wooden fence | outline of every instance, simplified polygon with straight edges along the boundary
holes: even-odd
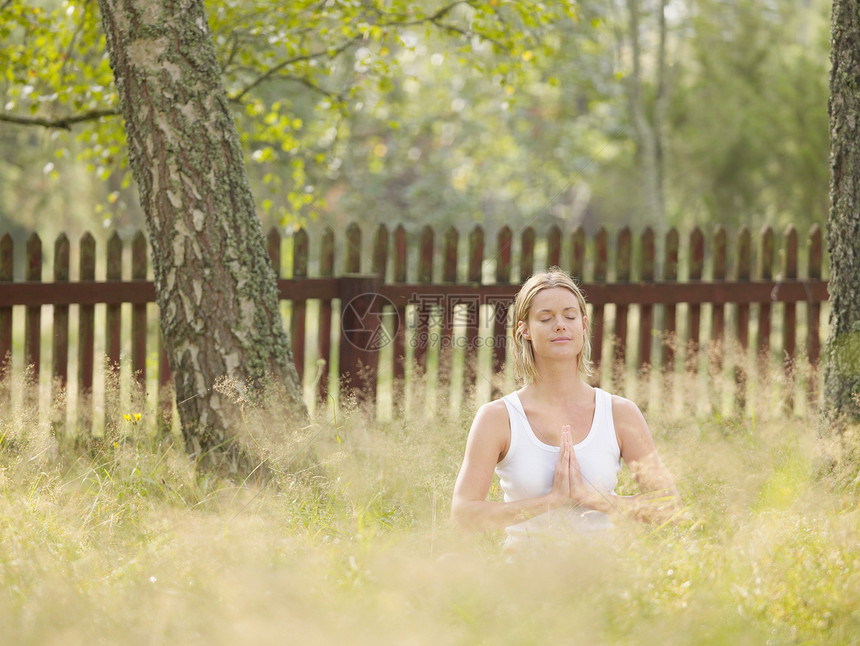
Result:
[[[379,226],[370,238],[354,223],[341,234],[326,226],[314,243],[305,229],[284,237],[274,228],[266,239],[274,265],[297,366],[310,401],[339,389],[338,377],[367,397],[375,395],[379,380],[393,382],[431,371],[437,384],[452,387],[458,392],[492,382],[490,395],[498,394],[496,378],[507,362],[510,305],[521,281],[534,271],[556,264],[578,278],[589,302],[597,383],[622,388],[624,370],[650,367],[664,371],[724,370],[722,348],[736,346],[741,355],[755,353],[764,372],[771,363],[782,362],[788,375],[800,350],[813,372],[818,364],[823,332],[821,307],[828,299],[823,273],[822,230],[814,225],[805,242],[806,275],[799,274],[798,232],[790,226],[778,237],[770,227],[753,236],[747,227],[739,230],[731,242],[725,229],[717,228],[709,238],[696,227],[683,242],[677,229],[670,230],[659,244],[653,231],[647,228],[635,237],[628,227],[611,237],[603,228],[589,239],[581,227],[567,234],[553,226],[540,241],[531,226],[516,234],[505,225],[488,246],[483,228],[475,226],[464,241],[452,226],[439,238],[429,225],[416,233]],[[161,351],[152,313],[147,319],[147,304],[156,302],[154,285],[147,277],[147,243],[141,232],[131,239],[131,272],[123,274],[124,243],[115,232],[106,243],[105,277],[96,280],[96,241],[88,232],[80,240],[77,278],[71,281],[69,238],[61,234],[54,243],[52,280],[44,281],[42,241],[34,233],[26,243],[24,281],[13,277],[15,249],[8,233],[0,243],[0,376],[30,365],[30,376],[38,381],[42,363],[42,306],[51,306],[51,378],[56,390],[68,386],[70,347],[77,350],[76,390],[82,398],[92,392],[96,365],[96,329],[105,331],[100,343],[109,366],[128,356],[136,380],[157,384],[159,400],[169,394],[170,369]],[[122,304],[131,304],[130,339],[122,346]],[[23,339],[13,338],[13,310],[24,308]],[[743,403],[745,374],[740,362],[734,366],[739,402]],[[69,339],[70,307],[77,307],[77,340]],[[157,351],[157,376],[147,375],[147,356]],[[104,326],[97,324],[95,306],[104,304]],[[815,398],[815,377],[809,380],[810,397]]]

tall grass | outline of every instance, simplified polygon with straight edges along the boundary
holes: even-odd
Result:
[[[307,427],[299,428],[263,407],[244,406],[244,441],[259,456],[261,468],[248,478],[199,470],[176,438],[162,436],[154,410],[124,419],[97,441],[80,442],[55,434],[50,422],[27,411],[22,397],[2,410],[0,438],[0,644],[332,644],[336,643],[457,644],[860,644],[860,523],[857,439],[846,436],[838,447],[821,441],[816,417],[790,417],[769,400],[767,384],[754,385],[745,416],[729,417],[706,404],[712,383],[681,378],[667,387],[685,392],[683,405],[661,406],[659,396],[650,400],[647,415],[661,454],[675,477],[688,509],[684,521],[658,527],[620,520],[611,535],[558,545],[534,555],[511,558],[501,555],[501,534],[461,535],[448,522],[450,497],[475,404],[466,393],[459,410],[440,401],[376,422],[368,404],[347,403],[335,413],[321,404]],[[619,487],[633,491],[628,477]]]

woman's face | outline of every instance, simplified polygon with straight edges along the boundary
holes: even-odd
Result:
[[[563,287],[555,287],[541,290],[533,298],[527,322],[522,320],[518,324],[524,337],[532,343],[536,359],[540,356],[558,358],[571,357],[575,359],[582,352],[585,336],[586,318],[580,308],[576,296],[569,290]]]

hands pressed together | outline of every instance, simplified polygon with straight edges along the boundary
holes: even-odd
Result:
[[[582,479],[580,468],[573,446],[569,425],[564,425],[562,429],[558,460],[555,469],[552,489],[550,494],[551,507],[586,505],[587,500],[591,497]]]

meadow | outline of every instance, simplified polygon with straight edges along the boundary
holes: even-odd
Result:
[[[555,545],[539,553],[510,558],[501,553],[502,534],[465,535],[448,520],[451,494],[475,405],[471,392],[454,408],[433,388],[427,405],[403,410],[380,420],[367,405],[349,401],[335,412],[320,404],[305,428],[296,429],[266,406],[244,406],[244,441],[260,462],[252,475],[205,471],[186,455],[179,437],[162,434],[153,410],[131,411],[97,439],[56,435],[49,416],[37,416],[15,397],[0,416],[0,640],[4,644],[523,644],[860,644],[860,440],[849,432],[835,442],[814,413],[788,414],[771,400],[767,383],[753,384],[746,413],[730,415],[706,405],[712,384],[680,375],[663,392],[684,390],[670,407],[653,395],[645,412],[661,454],[675,478],[686,508],[676,522],[655,526],[619,519],[610,535]],[[621,481],[620,492],[635,492],[628,476]]]

